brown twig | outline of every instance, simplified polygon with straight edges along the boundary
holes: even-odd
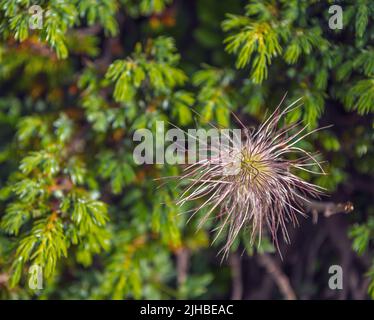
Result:
[[[265,253],[258,256],[258,261],[267,271],[277,285],[279,289],[283,295],[287,300],[296,300],[296,295],[290,283],[289,279],[282,271],[278,265],[270,255]]]
[[[329,217],[335,214],[340,213],[348,213],[352,212],[354,208],[352,203],[350,202],[340,203],[328,202],[308,201],[310,202],[305,202],[305,207],[307,211],[312,213],[313,217],[313,221],[315,224],[318,220],[318,214],[322,214],[326,217]]]
[[[234,300],[239,300],[242,298],[243,292],[243,287],[242,274],[240,257],[238,253],[239,252],[235,252],[229,255],[229,262],[231,270],[232,282],[232,288],[231,299]]]
[[[9,275],[7,273],[4,273],[0,274],[0,285],[5,284],[7,283],[9,279]]]
[[[186,248],[180,248],[176,253],[177,273],[177,281],[179,286],[180,286],[186,281],[188,272],[189,264],[190,251]]]

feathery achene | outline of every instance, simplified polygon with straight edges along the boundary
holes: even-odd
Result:
[[[194,209],[194,213],[207,208],[207,212],[199,222],[200,228],[218,207],[220,222],[215,240],[227,226],[228,230],[226,245],[222,248],[225,257],[242,228],[247,225],[252,229],[251,236],[251,244],[257,237],[260,241],[264,226],[269,230],[272,238],[278,249],[277,231],[280,229],[286,242],[290,242],[287,230],[287,221],[297,225],[297,214],[304,215],[302,204],[310,198],[317,198],[322,192],[322,188],[305,181],[293,173],[294,169],[298,169],[317,174],[325,174],[320,163],[315,156],[297,146],[298,142],[321,128],[306,133],[307,126],[297,129],[300,123],[294,123],[288,126],[279,127],[280,120],[289,112],[297,107],[300,98],[282,111],[279,105],[276,109],[257,130],[250,130],[243,126],[244,138],[240,144],[235,143],[232,138],[230,146],[216,151],[217,146],[208,146],[208,150],[214,155],[219,154],[220,161],[214,156],[199,161],[187,167],[180,179],[190,181],[189,185],[177,203],[181,206],[188,201],[204,198],[203,202],[198,208]],[[237,164],[237,170],[231,174],[226,173]],[[312,171],[313,166],[319,168],[319,172]],[[286,156],[293,153],[292,160]]]

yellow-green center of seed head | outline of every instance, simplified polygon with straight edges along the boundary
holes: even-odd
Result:
[[[246,150],[242,153],[241,164],[241,173],[252,182],[253,182],[258,178],[260,178],[269,173],[270,173],[270,168],[261,154],[255,153],[256,154],[251,153],[247,150]]]

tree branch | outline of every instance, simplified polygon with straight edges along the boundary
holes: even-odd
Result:
[[[229,262],[231,271],[232,281],[232,288],[231,299],[234,300],[238,300],[242,299],[243,291],[242,274],[240,257],[238,253],[239,252],[235,252],[229,255]]]
[[[189,264],[190,251],[186,248],[180,248],[176,253],[177,273],[177,278],[178,286],[181,286],[186,280],[188,272]]]
[[[338,213],[349,213],[353,211],[354,207],[352,203],[350,202],[340,203],[328,202],[308,201],[310,202],[305,202],[304,205],[307,211],[312,213],[313,217],[313,222],[317,224],[318,218],[318,214],[323,214],[323,216],[328,217]]]
[[[279,289],[283,295],[287,300],[296,300],[296,295],[290,283],[289,279],[282,271],[278,265],[270,255],[265,253],[258,256],[258,260],[260,264],[264,267],[277,285]]]
[[[0,274],[0,285],[6,284],[7,283],[9,279],[9,275],[7,273],[4,273]]]

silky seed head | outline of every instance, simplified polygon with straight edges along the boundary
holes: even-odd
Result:
[[[303,203],[308,202],[310,198],[317,198],[322,192],[322,188],[307,182],[293,173],[296,169],[318,174],[324,174],[323,170],[316,157],[298,146],[298,142],[319,129],[305,133],[307,128],[298,129],[299,123],[278,127],[284,116],[294,108],[299,99],[281,112],[279,106],[273,113],[257,130],[249,130],[243,126],[244,137],[243,142],[221,150],[220,161],[209,159],[190,165],[180,179],[190,181],[189,186],[178,201],[179,205],[200,199],[203,203],[194,210],[194,214],[203,209],[208,209],[199,224],[200,228],[210,216],[215,216],[218,220],[216,240],[223,230],[227,230],[227,240],[222,250],[225,257],[228,253],[230,248],[238,234],[244,227],[248,227],[252,230],[250,235],[252,244],[256,238],[260,242],[264,227],[269,232],[278,250],[277,232],[280,230],[286,243],[290,241],[287,230],[287,223],[297,224],[297,216],[303,214]],[[317,167],[320,171],[312,171]]]

